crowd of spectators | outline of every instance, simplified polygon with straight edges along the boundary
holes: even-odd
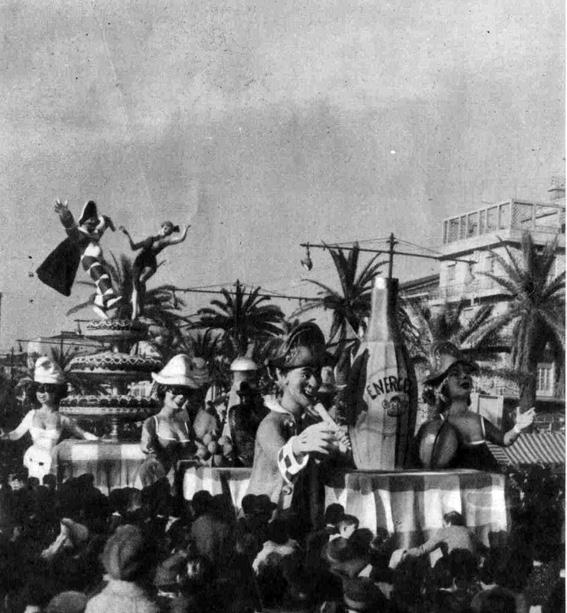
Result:
[[[267,496],[246,496],[238,515],[226,498],[199,491],[190,502],[173,498],[166,479],[140,491],[132,488],[115,489],[106,497],[94,486],[92,475],[83,475],[57,486],[54,477],[48,474],[42,483],[20,471],[3,479],[0,490],[0,609],[2,613],[80,612],[95,613],[132,612],[243,613],[260,611],[338,613],[353,611],[400,612],[526,612],[531,611],[554,612],[564,610],[563,482],[548,472],[535,469],[517,480],[509,534],[490,543],[480,543],[457,512],[447,513],[445,527],[423,539],[422,546],[404,549],[392,534],[380,528],[376,534],[359,527],[357,518],[345,513],[341,505],[329,505],[319,525],[312,529],[291,514],[277,515]]]

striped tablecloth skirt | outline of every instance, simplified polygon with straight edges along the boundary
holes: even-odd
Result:
[[[145,457],[140,448],[139,443],[123,443],[107,441],[92,441],[74,440],[68,439],[56,446],[54,458],[56,464],[54,468],[59,482],[87,473],[94,475],[95,486],[101,490],[104,494],[108,494],[112,489],[126,487],[134,487],[141,489],[142,485],[138,477],[139,469]]]
[[[357,517],[361,527],[370,529],[375,534],[377,527],[384,527],[391,533],[396,533],[397,547],[409,547],[420,544],[442,525],[444,512],[457,511],[463,515],[467,525],[488,545],[489,532],[493,538],[506,532],[509,521],[509,511],[506,500],[506,480],[505,475],[469,470],[374,472],[366,471],[338,472],[328,478],[325,487],[325,507],[332,503],[341,503],[347,512]]]
[[[183,477],[183,495],[186,500],[191,500],[196,492],[202,490],[208,490],[212,495],[223,494],[231,500],[234,507],[240,510],[242,499],[246,494],[248,488],[251,472],[251,468],[234,468],[228,467],[224,468],[206,467],[190,467],[185,470]]]

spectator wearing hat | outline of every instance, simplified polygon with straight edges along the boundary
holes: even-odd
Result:
[[[516,422],[513,428],[504,434],[490,422],[479,414],[469,410],[470,396],[473,389],[472,374],[478,371],[478,365],[467,359],[455,345],[447,341],[433,343],[431,352],[433,368],[424,381],[425,388],[424,398],[430,405],[434,405],[440,417],[456,430],[458,441],[458,448],[449,465],[456,468],[469,468],[481,470],[498,471],[498,465],[489,450],[487,442],[502,446],[511,446],[524,430],[532,424],[535,414],[535,407],[523,413],[516,409]],[[428,444],[426,438],[422,438],[417,434],[421,444]],[[427,451],[420,448],[420,457],[427,455]],[[427,426],[427,422],[422,428],[422,433]]]
[[[36,396],[41,407],[28,411],[17,428],[9,432],[0,431],[0,440],[18,440],[29,432],[33,443],[24,453],[23,464],[28,470],[29,476],[37,478],[41,481],[46,474],[50,472],[52,461],[52,454],[63,433],[67,431],[78,438],[89,440],[97,440],[96,436],[81,429],[72,418],[58,414],[60,400],[65,397],[67,392],[67,386],[63,372],[58,364],[43,355],[36,362],[34,372],[34,384]]]
[[[259,426],[256,437],[253,466],[248,493],[268,495],[281,511],[291,507],[294,489],[298,480],[305,470],[311,458],[329,456],[336,448],[338,430],[322,420],[301,430],[301,418],[306,411],[316,404],[320,377],[319,373],[325,359],[325,343],[323,334],[316,324],[306,323],[299,325],[282,346],[278,355],[269,362],[270,370],[277,383],[280,393],[279,397],[270,401],[267,405],[270,410]]]
[[[140,447],[147,457],[140,470],[140,476],[144,486],[148,486],[167,476],[178,461],[194,451],[193,437],[184,407],[191,395],[196,391],[202,389],[208,378],[205,365],[198,363],[185,354],[178,354],[171,359],[159,373],[152,373],[152,378],[157,384],[157,395],[162,404],[161,410],[155,415],[145,420],[142,431]]]
[[[89,600],[84,613],[158,613],[159,609],[156,603],[149,595],[145,587],[149,582],[155,563],[156,552],[138,527],[129,524],[119,527],[106,543],[102,556],[102,561],[108,577],[108,582],[101,592]]]

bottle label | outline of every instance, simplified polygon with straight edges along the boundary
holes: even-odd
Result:
[[[409,405],[410,380],[404,376],[388,375],[374,378],[366,385],[366,393],[371,400],[380,402],[387,414],[392,417],[398,417],[407,412]]]

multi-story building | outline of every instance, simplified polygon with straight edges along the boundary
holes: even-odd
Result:
[[[508,296],[503,287],[482,273],[502,274],[494,254],[500,254],[507,260],[506,247],[513,251],[521,248],[522,233],[526,230],[530,232],[536,245],[543,245],[558,235],[557,255],[553,272],[555,276],[565,270],[565,192],[564,179],[554,179],[547,202],[514,198],[443,220],[439,274],[402,284],[402,295],[413,300],[419,299],[426,301],[432,310],[442,305],[466,301],[462,316],[464,320],[471,318],[479,307],[489,304],[493,306],[493,317],[505,311],[508,306]],[[556,365],[550,359],[539,364],[537,396],[539,419],[547,423],[556,421],[564,425],[564,384],[556,375]],[[518,387],[508,379],[501,377],[483,377],[477,384],[484,392],[517,401]],[[511,342],[511,327],[502,330],[495,339],[494,350],[499,358],[494,368],[506,368],[509,364],[509,349]]]

